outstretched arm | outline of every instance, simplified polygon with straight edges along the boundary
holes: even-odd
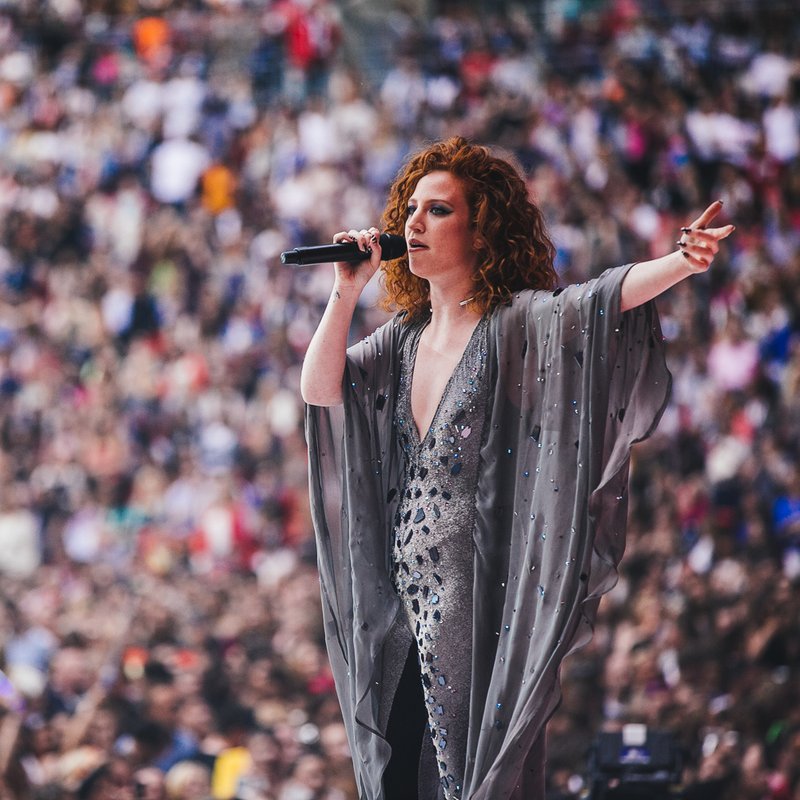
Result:
[[[719,242],[731,234],[735,228],[732,224],[713,229],[708,226],[722,208],[722,202],[718,200],[713,203],[690,225],[682,230],[679,245],[680,249],[660,258],[638,263],[631,267],[623,281],[621,289],[621,311],[627,311],[653,299],[691,274],[707,271],[719,249]]]

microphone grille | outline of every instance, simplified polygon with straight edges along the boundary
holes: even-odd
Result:
[[[407,249],[407,245],[404,237],[398,235],[385,233],[381,235],[379,240],[381,248],[381,258],[386,261],[399,258],[405,254]]]

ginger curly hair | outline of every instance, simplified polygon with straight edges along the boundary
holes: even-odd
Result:
[[[510,300],[513,293],[525,289],[554,289],[558,283],[554,265],[555,248],[546,231],[542,212],[529,198],[527,188],[519,173],[508,161],[495,155],[485,146],[471,144],[464,137],[453,137],[432,145],[412,156],[399,173],[392,186],[383,216],[383,226],[388,233],[404,235],[408,203],[420,178],[433,171],[447,171],[459,179],[464,187],[474,229],[478,233],[477,268],[474,279],[475,285],[471,306],[482,313]],[[426,313],[429,307],[429,283],[410,272],[407,255],[383,265],[383,281],[386,292],[382,305],[385,310],[406,311],[406,321],[411,321]]]

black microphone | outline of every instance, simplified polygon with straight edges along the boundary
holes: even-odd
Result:
[[[281,253],[281,263],[291,265],[302,265],[337,262],[357,263],[369,258],[370,254],[369,248],[366,252],[360,249],[357,243],[348,241],[315,246],[300,247]],[[383,233],[379,238],[382,253],[381,257],[383,261],[393,260],[405,254],[407,247],[404,237],[398,235]]]

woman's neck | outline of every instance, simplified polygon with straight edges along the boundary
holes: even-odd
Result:
[[[474,294],[474,287],[471,281],[466,281],[450,286],[430,286],[431,324],[437,328],[463,324],[468,320],[474,320],[476,313],[469,302]]]

